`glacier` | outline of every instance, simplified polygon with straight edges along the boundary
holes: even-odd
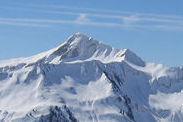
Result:
[[[0,121],[3,122],[183,122],[183,67],[167,67],[161,64],[149,63],[144,61],[129,49],[116,49],[81,33],[76,33],[68,38],[64,43],[55,48],[37,55],[25,58],[20,58],[8,60],[0,61]]]

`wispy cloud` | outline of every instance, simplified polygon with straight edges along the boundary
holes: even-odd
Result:
[[[50,24],[62,24],[85,25],[89,26],[106,27],[110,27],[123,28],[136,29],[140,29],[157,30],[177,30],[181,31],[183,30],[183,26],[179,26],[163,25],[148,25],[130,24],[117,23],[105,22],[96,22],[83,19],[83,20],[77,18],[76,20],[63,20],[45,19],[34,19],[16,18],[0,18],[0,24],[14,25],[19,26],[23,26],[40,27],[49,27]]]
[[[116,14],[120,15],[118,14],[129,15],[136,15],[140,16],[155,17],[161,17],[165,18],[178,19],[183,19],[183,16],[179,15],[171,15],[163,14],[147,13],[132,12],[126,11],[111,10],[105,9],[101,9],[91,8],[75,7],[68,6],[52,5],[41,5],[43,6],[37,5],[29,5],[36,8],[44,8],[59,9],[74,10],[78,10],[90,12],[101,13],[112,14]]]
[[[137,14],[121,15],[113,15],[107,14],[109,15],[101,14],[85,13],[68,12],[57,11],[43,11],[41,12],[53,14],[69,15],[77,16],[84,15],[87,17],[96,17],[101,18],[116,19],[120,19],[126,22],[126,21],[133,22],[131,21],[135,22],[133,21],[144,22],[142,21],[147,22],[157,22],[172,23],[178,23],[183,24],[183,18],[181,19],[169,18],[165,18],[161,16],[162,17],[144,16],[139,15],[136,13]]]
[[[0,25],[4,25],[15,26],[30,27],[50,27],[50,25],[43,24],[33,23],[27,23],[23,22],[19,23],[15,21],[11,21],[13,20],[9,21],[0,21]]]
[[[31,18],[0,18],[0,24],[12,25],[17,26],[21,26],[42,27],[48,27],[53,25],[54,24],[63,24],[84,25],[90,26],[105,27],[112,27],[119,28],[134,29],[138,29],[159,30],[166,30],[179,31],[183,31],[183,16],[167,15],[152,14],[129,12],[107,10],[88,8],[79,8],[75,7],[57,6],[53,5],[47,6],[43,6],[38,8],[34,5],[35,9],[29,8],[4,7],[4,9],[18,10],[19,12],[20,10],[39,13],[43,14],[47,14],[54,15],[52,14],[61,15],[72,16],[76,18],[67,20],[63,19],[54,19],[50,18],[46,19],[40,18],[41,19],[35,18],[37,19]],[[105,21],[99,21],[97,20],[104,17]],[[58,8],[60,9],[58,10],[51,10],[54,8]],[[68,11],[65,11],[59,10],[61,9],[65,9]],[[74,11],[73,13],[73,10],[83,10],[81,11]],[[95,21],[91,18],[96,18]],[[117,22],[115,21],[118,20]]]
[[[112,23],[95,22],[84,19],[86,18],[80,17],[75,20],[63,20],[47,19],[34,19],[18,18],[0,18],[0,22],[21,23],[30,23],[45,24],[73,24],[84,25],[97,26],[116,27],[122,26],[122,24]]]
[[[85,22],[90,22],[90,20],[87,16],[89,15],[87,14],[79,14],[79,15],[76,19],[75,21],[78,22],[82,23]]]

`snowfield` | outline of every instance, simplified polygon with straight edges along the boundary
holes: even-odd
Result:
[[[115,49],[81,33],[76,33],[70,37],[61,45],[53,49],[31,57],[0,61],[0,122],[183,122],[183,67],[171,68],[159,64],[149,63],[145,62],[133,52],[128,49]]]

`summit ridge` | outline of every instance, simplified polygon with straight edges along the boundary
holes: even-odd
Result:
[[[80,33],[76,33],[70,37],[62,44],[55,48],[31,57],[0,61],[0,121],[5,122],[182,122],[183,118],[182,106],[183,86],[183,68],[170,68],[161,64],[149,63],[144,61],[134,53],[128,49],[116,49],[85,35]]]

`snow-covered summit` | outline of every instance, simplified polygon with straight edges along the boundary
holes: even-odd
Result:
[[[64,43],[55,48],[37,55],[25,58],[14,59],[2,61],[0,61],[0,67],[7,66],[15,66],[21,63],[22,64],[30,64],[42,61],[42,62],[57,63],[57,64],[61,62],[70,62],[85,61],[98,60],[104,63],[113,62],[118,62],[127,61],[136,65],[141,66],[145,66],[145,62],[134,53],[128,49],[116,49],[110,46],[98,41],[93,38],[81,33],[76,33],[68,38]]]
[[[98,45],[100,43],[91,37],[89,37],[86,35],[81,33],[77,33],[75,34],[71,36],[70,36],[66,42],[66,43],[75,46],[73,45],[77,46],[76,45],[80,47],[81,48],[85,48],[90,45],[94,44]]]
[[[57,48],[56,48],[54,52],[51,53],[51,56],[57,55],[55,56],[60,56],[60,61],[76,61],[80,60],[81,61],[98,60],[105,63],[110,62],[120,62],[125,60],[140,66],[145,66],[145,62],[134,53],[128,49],[116,49],[110,46],[98,41],[91,37],[89,37],[81,33],[76,33],[68,38],[66,41]],[[57,58],[58,60],[58,57]]]
[[[52,54],[55,55],[60,56],[64,59],[69,58],[84,57],[88,57],[92,55],[97,49],[99,47],[100,43],[92,38],[80,33],[77,33],[71,36],[62,44],[57,48],[56,49]]]
[[[25,58],[14,59],[0,62],[0,121],[5,122],[182,122],[183,118],[182,106],[183,86],[183,68],[169,68],[159,64],[145,62],[133,52],[128,49],[116,49],[97,41],[92,38],[80,33],[76,33],[68,39],[62,44],[55,48],[37,55]]]
[[[7,66],[7,65],[12,66],[22,63],[29,64],[35,63],[40,61],[44,61],[48,62],[54,59],[55,60],[61,61],[63,59],[70,59],[75,58],[77,59],[83,57],[88,57],[92,55],[96,49],[97,47],[98,49],[99,42],[90,37],[88,37],[85,35],[81,33],[77,33],[71,36],[63,43],[57,47],[47,51],[30,57],[13,59],[8,60],[0,61],[0,67]]]
[[[128,49],[124,49],[124,54],[123,52],[124,58],[125,60],[133,64],[144,67],[145,66],[145,62],[143,60],[130,50]]]

